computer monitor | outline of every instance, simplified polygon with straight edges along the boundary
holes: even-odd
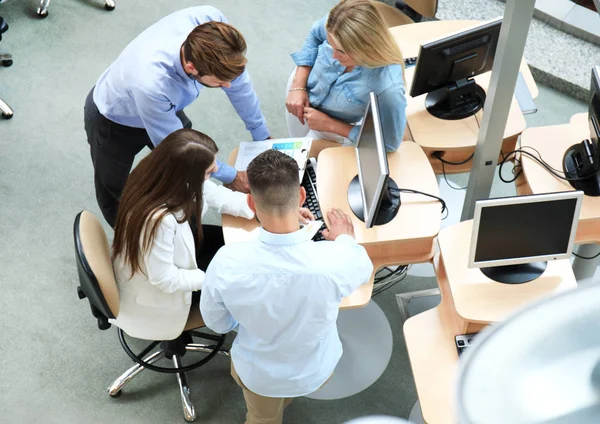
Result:
[[[480,200],[476,202],[468,266],[472,268],[479,268],[488,278],[502,283],[513,284],[525,283],[539,277],[546,268],[548,260],[567,259],[571,256],[583,195],[580,190],[554,193]]]
[[[563,170],[566,177],[571,179],[570,183],[576,190],[582,190],[587,196],[600,196],[600,149],[599,145],[600,139],[600,67],[596,66],[592,71],[588,117],[590,132],[590,139],[586,139],[581,142],[570,147],[566,152],[563,159]]]
[[[502,22],[502,18],[497,18],[437,40],[421,45],[415,70],[415,74],[411,89],[410,95],[414,97],[427,93],[425,104],[429,113],[441,119],[452,120],[462,119],[474,114],[482,108],[485,101],[485,91],[477,85],[472,77],[490,71],[492,67]]]
[[[348,188],[348,202],[354,214],[365,223],[367,229],[377,225],[382,225],[392,220],[396,215],[400,205],[400,196],[398,192],[392,193],[393,189],[399,188],[389,176],[389,172],[383,132],[379,112],[379,107],[376,95],[371,92],[369,103],[364,114],[358,140],[356,151],[358,174],[351,182]]]

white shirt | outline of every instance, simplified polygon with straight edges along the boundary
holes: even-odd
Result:
[[[259,240],[230,244],[221,248],[208,267],[202,291],[200,307],[206,326],[219,333],[226,333],[238,327],[238,334],[231,351],[232,361],[241,380],[252,392],[269,397],[298,397],[314,392],[329,378],[342,354],[342,346],[338,335],[336,323],[341,300],[370,279],[373,266],[364,248],[348,235],[341,235],[334,241],[312,242],[305,230],[287,234],[273,234],[261,228]]]

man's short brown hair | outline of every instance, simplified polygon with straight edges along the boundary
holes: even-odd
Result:
[[[257,203],[257,207],[267,213],[280,214],[285,213],[293,209],[298,208],[300,199],[299,188],[299,171],[297,162],[292,158],[285,154],[276,150],[271,149],[260,154],[251,161],[247,168],[248,179],[251,193]]]
[[[183,45],[184,59],[192,63],[198,72],[200,76],[213,76],[224,82],[232,81],[243,73],[247,60],[244,55],[247,48],[245,40],[241,33],[231,25],[221,22],[209,21],[194,28],[185,41]]]

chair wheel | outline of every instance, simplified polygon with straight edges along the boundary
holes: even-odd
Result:
[[[117,398],[121,396],[122,394],[122,390],[119,390],[119,391],[113,394],[108,393],[110,394],[108,395],[112,398]]]
[[[10,119],[15,115],[11,114],[6,114],[2,113],[2,117],[5,119]]]
[[[115,9],[115,6],[113,5],[105,4],[105,6],[104,6],[107,11],[111,11]]]
[[[2,66],[7,67],[11,66],[13,64],[13,60],[8,59],[6,60],[2,60],[1,62]]]
[[[45,10],[38,9],[37,12],[37,16],[42,19],[44,19],[48,17],[48,12],[49,11]]]

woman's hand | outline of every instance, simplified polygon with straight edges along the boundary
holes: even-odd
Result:
[[[332,132],[332,127],[335,120],[327,115],[326,113],[317,110],[311,107],[304,107],[304,118],[307,124],[311,130],[328,132]]]
[[[314,221],[316,219],[315,218],[311,211],[307,208],[305,208],[301,207],[300,209],[299,207],[299,219],[300,223],[305,224],[306,224],[310,221]]]
[[[288,112],[296,116],[304,126],[305,123],[304,116],[304,108],[310,106],[308,94],[305,90],[297,90],[295,91],[290,91],[286,99],[286,108]]]

